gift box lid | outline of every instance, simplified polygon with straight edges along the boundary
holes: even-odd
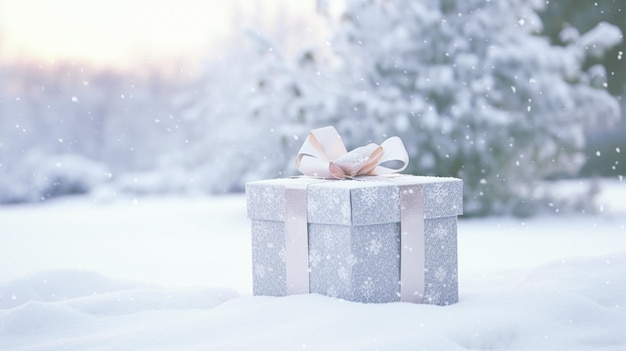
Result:
[[[286,188],[298,188],[307,192],[307,219],[309,223],[347,225],[365,225],[400,222],[400,188],[404,186],[418,186],[422,191],[422,199],[425,219],[462,215],[463,185],[462,180],[455,178],[402,175],[391,176],[361,177],[356,180],[327,180],[305,177],[273,179],[250,182],[246,184],[248,218],[262,220],[284,221]]]

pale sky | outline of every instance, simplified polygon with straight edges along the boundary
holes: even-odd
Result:
[[[297,23],[303,18],[313,18],[315,13],[315,0],[211,0],[4,0],[0,0],[0,59],[5,61],[25,58],[48,62],[63,60],[87,61],[98,65],[127,66],[149,61],[200,57],[219,52],[219,46],[229,34],[250,22],[257,26],[271,26],[280,18]],[[302,25],[319,25],[319,19]]]

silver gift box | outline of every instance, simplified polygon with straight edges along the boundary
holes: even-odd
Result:
[[[317,293],[353,301],[372,303],[407,301],[441,305],[458,302],[457,237],[457,216],[462,214],[463,184],[460,179],[451,178],[399,175],[391,177],[362,177],[357,180],[322,180],[304,177],[255,181],[246,184],[247,208],[252,227],[253,295],[285,296],[290,293],[290,280],[297,280],[306,284],[303,292]],[[295,234],[288,223],[298,205],[304,225],[304,240],[297,244],[301,248],[293,249]],[[418,281],[419,289],[410,290],[413,298],[403,299],[402,285],[411,280]],[[411,227],[411,231],[417,233],[420,242],[411,246],[404,242],[405,227]],[[420,207],[418,212],[406,212],[404,203],[408,200]],[[299,188],[301,203],[291,198],[287,189]],[[295,264],[306,265],[305,269],[287,271]]]

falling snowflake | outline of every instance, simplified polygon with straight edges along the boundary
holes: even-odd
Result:
[[[435,279],[436,277],[437,281],[442,282],[446,279],[447,273],[447,271],[442,267],[438,267],[435,273]]]
[[[431,190],[428,194],[427,196],[429,200],[434,202],[438,204],[441,204],[448,200],[449,194],[448,189],[441,183],[436,183],[432,185]]]
[[[350,254],[345,257],[345,261],[348,266],[348,267],[352,267],[358,263],[358,261],[357,257],[352,254]]]
[[[361,293],[366,299],[370,299],[374,294],[375,290],[375,286],[373,282],[372,281],[371,277],[368,277],[361,286],[360,289]]]
[[[322,258],[318,251],[313,249],[309,253],[309,263],[311,267],[315,267],[321,262]]]
[[[430,236],[439,240],[443,240],[446,237],[447,233],[447,229],[443,224],[439,223],[433,230]]]
[[[372,239],[366,249],[369,255],[378,255],[380,252],[382,248],[382,244],[379,240],[375,239]]]

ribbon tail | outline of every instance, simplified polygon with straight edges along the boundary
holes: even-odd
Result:
[[[347,153],[345,146],[341,138],[334,127],[325,127],[311,131],[299,151],[296,158],[296,166],[299,171],[305,175],[327,178],[333,178],[344,179],[343,172],[338,172],[338,167],[333,165],[331,161],[336,159]]]
[[[402,141],[399,137],[390,137],[380,145],[383,150],[383,154],[379,161],[377,166],[368,174],[373,175],[381,175],[395,173],[403,171],[407,167],[409,158],[405,147]],[[388,162],[396,162],[400,164],[397,166],[383,166],[380,164],[384,164]]]
[[[400,292],[400,301],[416,303],[422,303],[425,290],[425,226],[423,200],[423,190],[422,185],[400,185],[401,223],[401,230],[400,279],[401,283]]]
[[[332,179],[344,179],[345,175],[342,169],[338,167],[335,163],[319,158],[307,155],[303,155],[299,158],[298,167],[299,171],[305,175],[314,177]]]
[[[299,170],[304,173],[301,169],[302,159],[305,158],[313,158],[321,160],[328,160],[328,158],[324,152],[323,148],[319,142],[312,133],[309,133],[305,141],[301,147],[297,155],[296,160],[296,165]]]
[[[339,134],[334,127],[328,126],[311,131],[312,140],[318,143],[320,148],[322,149],[327,159],[332,160],[337,159],[348,152]]]
[[[295,183],[286,185],[284,194],[285,208],[284,218],[285,232],[286,285],[286,295],[309,293],[308,237],[307,216],[307,184],[301,184]]]

